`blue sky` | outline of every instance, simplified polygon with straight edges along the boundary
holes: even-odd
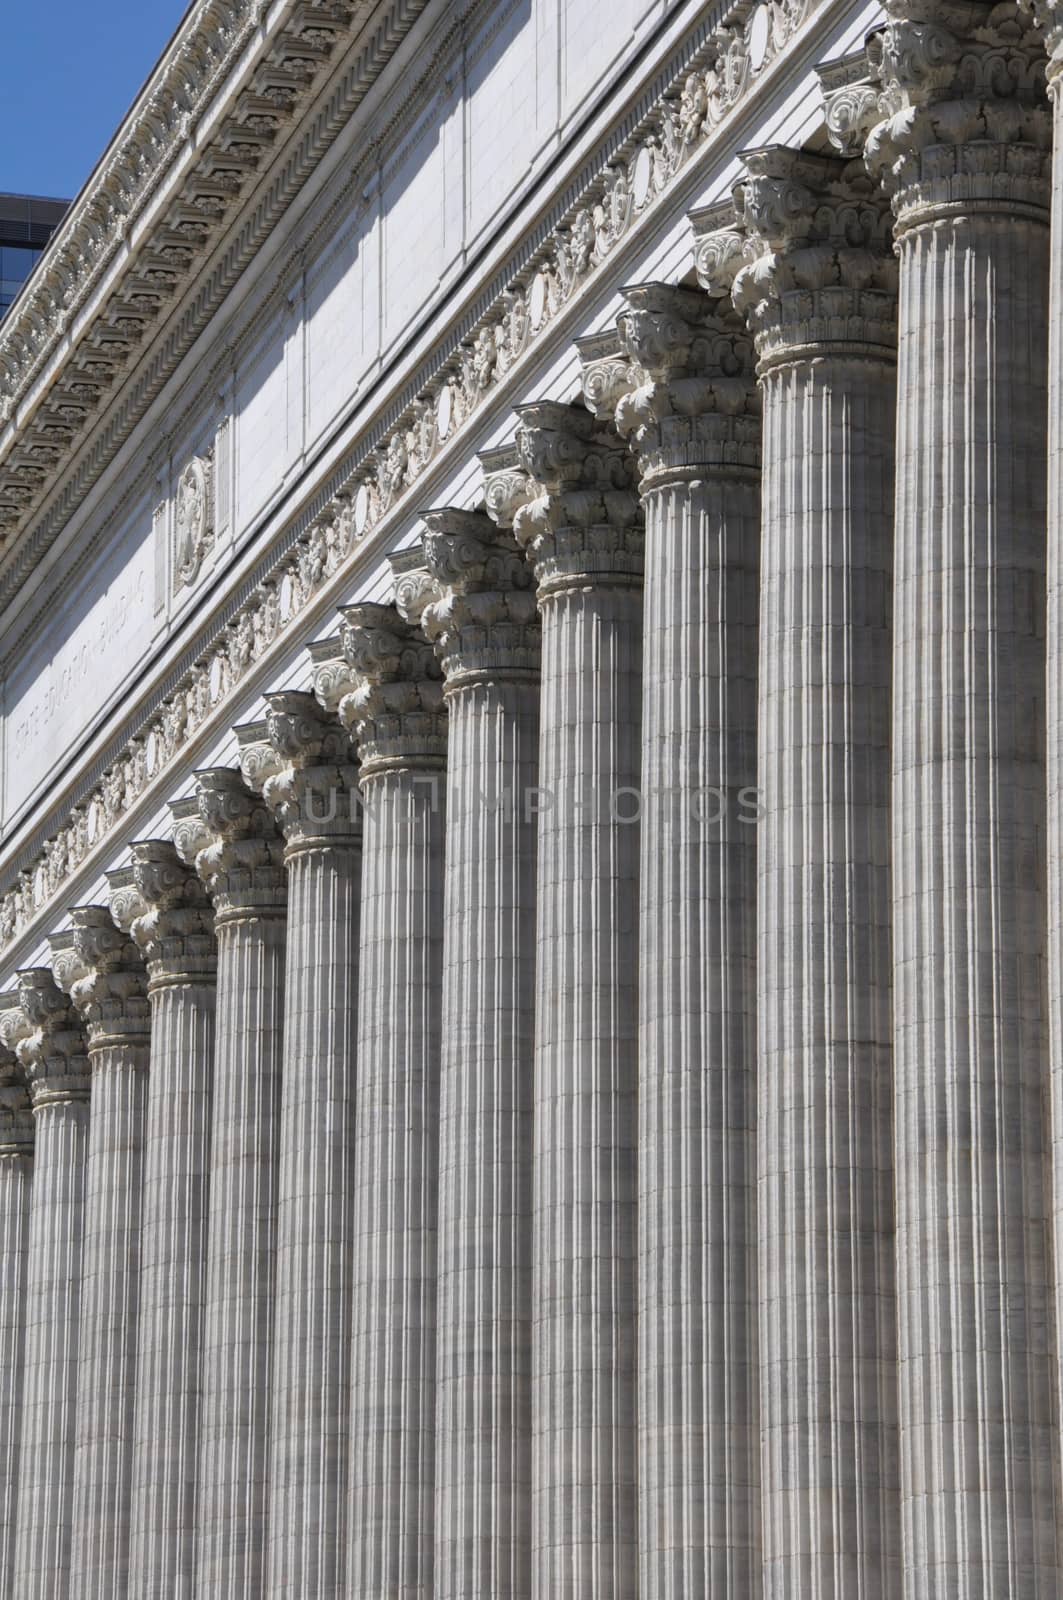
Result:
[[[0,191],[72,198],[80,189],[187,10],[187,0],[29,0],[0,0],[0,52],[3,64],[3,90],[0,94]]]

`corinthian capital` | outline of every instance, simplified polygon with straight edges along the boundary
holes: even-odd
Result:
[[[933,219],[978,210],[1045,222],[1049,203],[1051,123],[1044,86],[1044,49],[1030,13],[1013,3],[992,4],[969,0],[887,0],[888,21],[868,47],[878,94],[878,119],[866,139],[866,164],[893,197],[899,233]]]
[[[401,616],[396,606],[365,602],[343,609],[342,647],[351,685],[340,706],[341,719],[359,743],[363,787],[367,779],[395,770],[440,771],[446,763],[447,722],[440,668],[432,647],[417,625]]]
[[[139,841],[132,846],[133,861],[130,870],[134,899],[126,890],[112,895],[111,912],[120,926],[127,926],[146,963],[149,976],[149,991],[182,983],[207,983],[215,981],[217,957],[213,913],[198,874],[182,860],[173,844],[160,840]],[[200,847],[208,842],[204,829]]]
[[[32,968],[17,973],[15,992],[7,997],[0,1015],[0,1041],[17,1059],[28,1084],[34,1111],[50,1105],[87,1101],[90,1088],[90,1071],[82,1022],[48,968]]]
[[[246,784],[238,770],[221,766],[196,773],[196,796],[199,813],[208,841],[195,855],[195,866],[215,906],[218,923],[244,917],[282,916],[286,905],[286,878],[283,860],[283,843],[268,807]]]
[[[150,1032],[150,1010],[147,997],[146,972],[141,955],[129,935],[117,927],[107,906],[90,905],[76,908],[71,913],[72,929],[52,939],[53,971],[58,985],[67,993],[86,1027],[90,1055],[106,1047],[125,1044],[141,1047],[128,1056],[131,1065],[147,1066],[147,1048]]]
[[[762,372],[779,360],[827,354],[891,360],[895,351],[897,266],[892,250],[889,209],[859,162],[811,155],[778,146],[743,153],[746,175],[735,191],[735,201],[745,226],[747,263],[734,279],[733,303],[748,319],[755,339]]]
[[[759,468],[759,395],[755,383],[752,343],[742,320],[730,304],[694,290],[651,282],[624,290],[626,305],[617,322],[620,344],[641,381],[619,400],[616,413],[617,430],[637,445],[644,489],[710,468],[745,469],[754,474]]]
[[[541,634],[531,575],[511,531],[497,527],[484,512],[445,508],[422,512],[424,565],[434,584],[437,595],[422,613],[421,626],[440,658],[449,691],[488,679],[533,679],[538,675]]]
[[[517,449],[519,460],[539,492],[516,512],[513,533],[532,561],[541,600],[570,588],[599,584],[639,585],[643,568],[643,519],[631,454],[614,429],[595,418],[583,407],[545,400],[518,408]]]
[[[311,692],[284,691],[267,694],[266,734],[275,762],[262,784],[262,794],[286,838],[289,858],[293,851],[352,842],[360,833],[360,815],[357,803],[358,774],[356,758],[349,733],[336,718],[323,710]]]
[[[0,1049],[0,1160],[32,1156],[34,1141],[34,1125],[28,1085],[23,1071],[15,1055]],[[8,1006],[17,1007],[17,996],[0,996],[0,1018]]]

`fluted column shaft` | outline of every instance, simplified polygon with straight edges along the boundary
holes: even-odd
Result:
[[[579,407],[522,407],[517,446],[531,475],[548,493],[518,514],[515,526],[534,560],[543,628],[540,784],[544,798],[538,848],[534,1164],[533,1502],[532,1594],[539,1600],[634,1596],[637,1590],[636,1239],[638,896],[642,609],[640,516],[629,454]]]
[[[368,605],[346,609],[343,637],[349,674],[340,714],[358,737],[364,802],[354,1172],[353,1343],[347,1592],[354,1600],[396,1596],[425,1600],[433,1594],[437,1183],[446,721],[438,672],[429,646],[409,629],[392,607]]]
[[[139,1295],[142,1176],[149,1051],[149,1012],[144,968],[138,951],[102,905],[75,908],[70,932],[52,941],[54,974],[85,1023],[91,1079],[91,1102],[86,1169],[77,1395],[75,1418],[71,1594],[101,1600],[127,1589]]]
[[[27,1277],[25,1378],[16,1555],[16,1594],[20,1600],[45,1600],[73,1593],[69,1588],[79,1316],[81,1293],[81,1252],[89,1113],[87,1095],[84,1100],[44,1104],[36,1113],[35,1165]]]
[[[276,1239],[276,1265],[269,1471],[269,1596],[289,1600],[314,1600],[342,1589],[346,1544],[351,1332],[352,1174],[359,897],[361,862],[355,767],[348,737],[337,721],[324,716],[309,693],[284,693],[267,696],[267,744],[279,767],[265,779],[262,792],[285,837],[288,901]]]
[[[440,602],[423,616],[443,663],[449,719],[439,1132],[437,1417],[435,1600],[520,1600],[529,1595],[532,1269],[531,1234],[535,819],[524,798],[536,783],[538,756],[538,631],[533,600],[527,589],[510,593],[523,564],[511,539],[492,549],[490,523],[479,541],[467,546],[449,518],[424,541],[430,569],[443,586]]]
[[[151,1049],[144,1145],[140,1293],[133,1456],[129,1586],[131,1600],[192,1600],[194,1575],[195,1495],[202,1368],[215,1007],[216,956],[212,916],[201,884],[169,843],[152,841],[135,845],[133,873],[140,904],[133,907],[132,934],[147,959],[151,1013]]]
[[[1047,1598],[1059,1591],[1053,1459],[1058,1449],[1048,1332],[1049,1278],[1045,1234],[1046,1020],[1043,1009],[1045,916],[1044,615],[1048,118],[1041,100],[1037,45],[1019,14],[969,7],[975,38],[937,31],[931,39],[937,95],[927,106],[923,20],[894,22],[884,38],[885,121],[871,135],[869,159],[894,189],[900,271],[893,728],[893,821],[898,1311],[905,1595],[918,1600],[971,1600],[993,1593]],[[952,68],[956,100],[942,101]],[[958,9],[942,20],[964,28]]]
[[[276,1215],[285,956],[285,885],[281,843],[266,812],[230,769],[212,769],[198,778],[200,814],[211,842],[195,853],[196,866],[215,904],[218,957],[206,1301],[196,1514],[196,1593],[234,1600],[265,1592],[265,1575],[272,1339],[276,1261]]]
[[[749,340],[736,314],[715,297],[651,285],[628,291],[620,340],[650,380],[625,398],[617,414],[637,442],[645,523],[645,636],[642,691],[642,804],[639,939],[638,1357],[639,1593],[643,1600],[749,1600],[759,1592],[759,1444],[757,1432],[755,1138],[756,693],[760,492],[759,413]]]
[[[1046,710],[1047,846],[1047,988],[1049,1043],[1049,1082],[1048,1109],[1050,1152],[1049,1200],[1051,1225],[1056,1370],[1055,1393],[1059,1397],[1063,1380],[1063,1211],[1063,96],[1060,77],[1063,64],[1063,20],[1056,0],[1045,0],[1034,8],[1045,30],[1049,56],[1048,85],[1052,108],[1051,228],[1050,232],[1047,425]]]
[[[436,1594],[439,1600],[528,1595],[531,1456],[531,1161],[535,828],[522,803],[538,772],[538,694],[532,685],[478,685],[463,690],[449,701],[450,714],[443,965],[439,1183],[439,1321],[437,1378]]]
[[[140,1331],[138,1357],[129,1592],[136,1597],[187,1597],[193,1594],[196,1466],[202,1362],[215,991],[213,981],[171,983],[153,992],[151,1067],[145,1138]]]
[[[139,1274],[139,1228],[147,1086],[148,1051],[145,1043],[90,1047],[92,1090],[86,1171],[81,1326],[75,1444],[72,1592],[80,1596],[110,1596],[125,1587],[128,1557]]]
[[[283,918],[257,916],[220,922],[217,931],[219,953],[207,1285],[199,1482],[197,1494],[198,1588],[234,1596],[257,1591],[243,1584],[263,1571],[268,1489],[267,1465],[271,1343],[274,1305],[277,1162],[280,1080],[282,1064],[285,933]]]
[[[16,1050],[29,1082],[34,1116],[34,1164],[27,1259],[23,1397],[14,1586],[15,1600],[74,1600],[70,1576],[74,1451],[86,1159],[89,1116],[88,1064],[80,1022],[46,968],[19,975],[20,1008],[25,1026]]]
[[[1045,1037],[1041,1004],[1044,847],[1043,700],[1044,484],[1034,464],[1043,454],[1046,229],[1039,224],[988,218],[920,230],[902,239],[901,350],[899,380],[894,802],[899,1283],[906,1534],[909,1568],[933,1575],[927,1594],[977,1594],[1024,1568],[1055,1573],[1051,1485],[1052,1459],[1041,1121]],[[963,1574],[958,1591],[946,1586],[949,1570]]]
[[[26,1279],[33,1165],[33,1122],[27,1088],[19,1073],[0,1065],[0,1593],[13,1594],[15,1578],[15,1543],[23,1400],[26,1311]]]
[[[899,1570],[891,1133],[889,823],[890,590],[894,456],[896,300],[887,211],[846,163],[773,150],[745,155],[749,175],[738,196],[756,258],[736,278],[735,301],[751,318],[764,406],[758,760],[762,809],[758,846],[758,1194],[764,1594],[767,1600],[882,1600],[896,1596]],[[797,237],[775,233],[781,215]]]
[[[288,856],[289,910],[278,1215],[276,1317],[270,1487],[270,1594],[312,1596],[339,1582],[345,1549],[346,1473],[350,1371],[351,1134],[354,1092],[354,1037],[360,861],[356,848],[306,849]]]

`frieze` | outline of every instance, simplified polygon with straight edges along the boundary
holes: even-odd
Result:
[[[641,217],[653,209],[689,161],[706,150],[757,79],[817,7],[816,0],[741,0],[594,178],[504,292],[383,439],[360,461],[342,488],[115,761],[0,900],[0,951],[20,936],[63,889],[66,882],[230,696],[259,660],[320,594],[354,550],[403,504],[425,469],[483,407],[515,364],[595,274]]]

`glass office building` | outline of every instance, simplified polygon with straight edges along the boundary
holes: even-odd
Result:
[[[68,209],[69,201],[21,195],[0,194],[0,320],[6,314]]]

